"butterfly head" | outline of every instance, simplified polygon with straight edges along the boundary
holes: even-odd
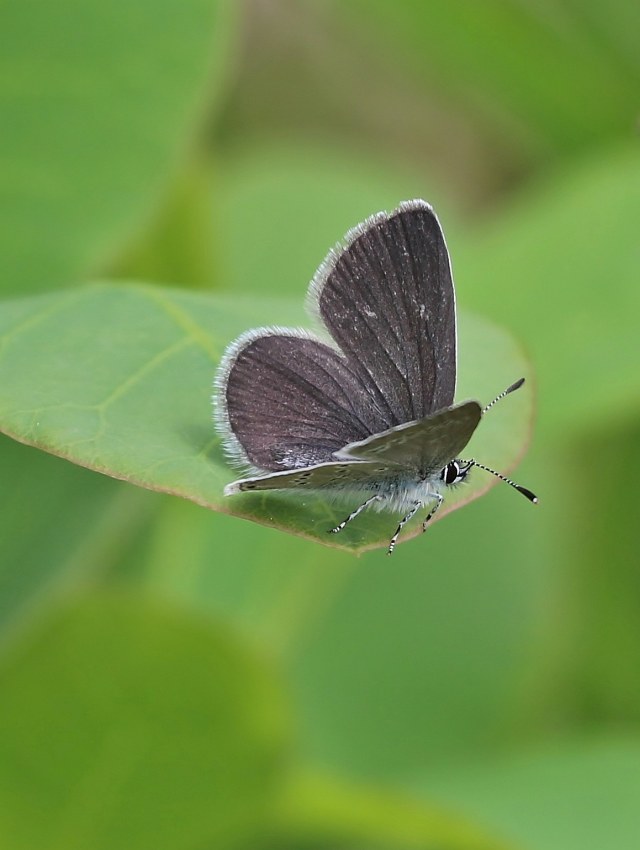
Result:
[[[447,464],[442,470],[440,474],[440,478],[446,485],[454,485],[464,481],[469,471],[474,464],[471,462],[454,459]]]

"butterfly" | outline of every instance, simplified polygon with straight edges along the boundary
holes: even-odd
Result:
[[[268,490],[312,490],[349,499],[359,494],[364,499],[341,523],[327,531],[336,534],[368,508],[403,514],[387,548],[391,555],[405,524],[424,508],[424,531],[443,503],[446,489],[463,481],[475,466],[508,483],[535,504],[537,496],[505,476],[461,454],[487,409],[524,384],[524,378],[515,382],[484,408],[474,400],[454,404],[456,381],[456,304],[450,261],[442,229],[432,207],[422,199],[404,202],[391,213],[379,212],[348,232],[340,246],[330,251],[309,285],[308,308],[328,333],[326,341],[308,331],[271,327],[247,331],[227,348],[215,377],[215,421],[230,459],[249,467],[251,475],[225,486],[225,495]]]

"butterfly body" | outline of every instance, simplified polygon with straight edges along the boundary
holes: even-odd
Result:
[[[402,527],[422,506],[430,507],[424,526],[442,503],[446,488],[463,480],[474,463],[457,460],[481,419],[482,409],[475,400],[454,405],[457,348],[455,297],[448,252],[440,225],[430,205],[418,199],[401,204],[395,212],[376,214],[348,233],[343,244],[331,251],[316,273],[309,290],[308,307],[327,332],[328,340],[302,330],[273,327],[248,331],[227,348],[216,377],[216,423],[230,459],[248,469],[249,476],[226,486],[224,495],[269,490],[315,490],[337,499],[366,495],[366,499],[332,532],[338,532],[364,509],[405,512],[388,549],[392,551]]]
[[[401,511],[407,505],[417,500],[427,501],[444,487],[440,475],[426,478],[402,469],[395,470],[382,469],[374,464],[361,463],[357,474],[362,477],[357,481],[352,480],[355,470],[343,464],[322,464],[302,471],[312,473],[315,477],[309,477],[305,474],[292,476],[285,481],[272,477],[251,477],[230,483],[225,489],[225,495],[266,490],[326,491],[330,498],[342,500],[356,496],[378,494],[385,499],[377,505],[376,510]],[[320,473],[324,476],[324,481],[317,480]],[[368,467],[366,476],[364,467]]]

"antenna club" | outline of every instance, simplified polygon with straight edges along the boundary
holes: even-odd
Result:
[[[505,392],[505,395],[515,391],[523,386],[526,378],[522,377],[512,384]]]
[[[509,394],[515,391],[521,387],[525,383],[525,379],[526,378],[522,377],[512,384],[506,389],[497,396],[488,404],[482,409],[482,414],[484,414],[492,408],[496,403],[500,401]]]
[[[527,497],[533,504],[537,504],[539,500],[533,492],[526,488],[520,485],[515,485],[517,490]]]

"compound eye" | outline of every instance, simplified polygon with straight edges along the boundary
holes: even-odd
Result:
[[[445,468],[442,475],[444,482],[448,485],[452,484],[459,480],[460,472],[460,468],[459,464],[455,461],[451,461]]]

